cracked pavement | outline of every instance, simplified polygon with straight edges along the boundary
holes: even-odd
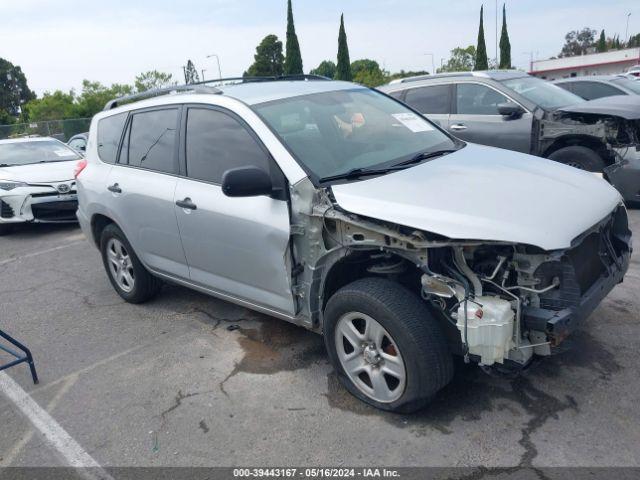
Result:
[[[640,363],[637,346],[640,330],[640,257],[636,250],[626,279],[568,341],[568,349],[557,356],[536,361],[523,375],[513,378],[489,376],[476,367],[458,363],[454,379],[425,410],[413,415],[397,415],[376,411],[353,398],[339,384],[326,359],[322,338],[298,327],[180,287],[166,285],[156,300],[142,305],[127,305],[114,293],[103,270],[98,251],[80,237],[76,226],[32,226],[0,239],[0,327],[27,344],[35,356],[41,384],[32,386],[26,365],[9,369],[9,374],[102,466],[283,466],[288,465],[341,466],[483,466],[468,478],[497,475],[525,467],[574,466],[640,466],[640,409]],[[0,393],[0,466],[64,466],[64,462],[12,403]],[[629,213],[636,238],[640,238],[640,210]]]

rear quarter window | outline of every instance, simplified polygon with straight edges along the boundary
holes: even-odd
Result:
[[[127,117],[126,112],[104,118],[98,121],[98,128],[97,139],[98,143],[97,147],[99,159],[104,162],[112,164],[116,162],[117,153],[122,133]]]

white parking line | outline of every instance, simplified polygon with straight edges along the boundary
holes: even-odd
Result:
[[[83,241],[76,240],[66,244],[35,252],[19,256],[13,257],[8,258],[0,261],[0,266],[17,261],[48,253],[49,253],[74,246],[78,244],[83,243]]]
[[[66,460],[69,466],[82,469],[77,472],[89,479],[114,480],[53,418],[32,399],[30,395],[26,392],[9,376],[5,372],[0,372],[0,392],[4,393],[22,412],[30,421],[36,429],[40,431],[48,443],[52,445]]]

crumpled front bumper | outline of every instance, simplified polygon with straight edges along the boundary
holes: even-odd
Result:
[[[621,194],[628,205],[640,206],[640,145],[615,149],[621,159],[612,165],[603,170],[610,182]]]
[[[600,232],[589,235],[600,235],[602,240],[601,247],[597,252],[599,259],[603,264],[602,274],[587,288],[582,289],[579,281],[574,282],[572,277],[568,280],[572,282],[566,293],[553,301],[558,305],[566,302],[572,304],[557,308],[543,308],[528,306],[523,309],[523,321],[525,330],[532,330],[545,333],[552,347],[557,346],[584,320],[589,316],[616,285],[622,282],[628,269],[632,252],[631,232],[628,228],[627,217],[624,207],[620,207],[610,218],[602,224]],[[573,256],[583,265],[589,258]],[[572,251],[567,251],[566,258],[572,257]],[[574,300],[567,301],[567,297]]]
[[[77,207],[77,195],[74,181],[40,185],[30,185],[13,189],[9,191],[0,190],[0,223],[11,224],[30,222],[39,223],[68,223],[77,221],[75,214]]]

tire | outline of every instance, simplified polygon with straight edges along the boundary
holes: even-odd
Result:
[[[324,341],[331,361],[340,380],[350,393],[359,399],[382,410],[404,413],[411,413],[424,407],[439,390],[449,383],[453,375],[453,360],[440,326],[419,297],[395,282],[380,278],[364,278],[347,285],[336,292],[328,301],[324,315]],[[345,327],[357,329],[360,335],[352,338],[356,341],[370,341],[362,332],[372,319],[383,329],[383,340],[377,343],[372,359],[372,347],[352,349],[354,343],[345,336]],[[405,378],[401,380],[402,370],[398,365],[403,365]],[[354,366],[349,374],[344,365]],[[380,373],[383,374],[384,383],[380,383]],[[374,384],[382,387],[377,390],[373,389]],[[395,374],[388,374],[390,367]],[[347,335],[355,334],[352,329]]]
[[[111,283],[118,294],[127,302],[136,304],[144,302],[156,295],[161,286],[161,281],[149,273],[140,261],[120,228],[113,224],[109,224],[102,232],[100,240],[100,248],[104,267]],[[120,271],[127,271],[121,278],[117,278],[118,266]]]
[[[577,168],[591,172],[602,172],[606,165],[600,156],[594,151],[589,148],[580,146],[568,146],[555,151],[548,156],[549,159]]]

